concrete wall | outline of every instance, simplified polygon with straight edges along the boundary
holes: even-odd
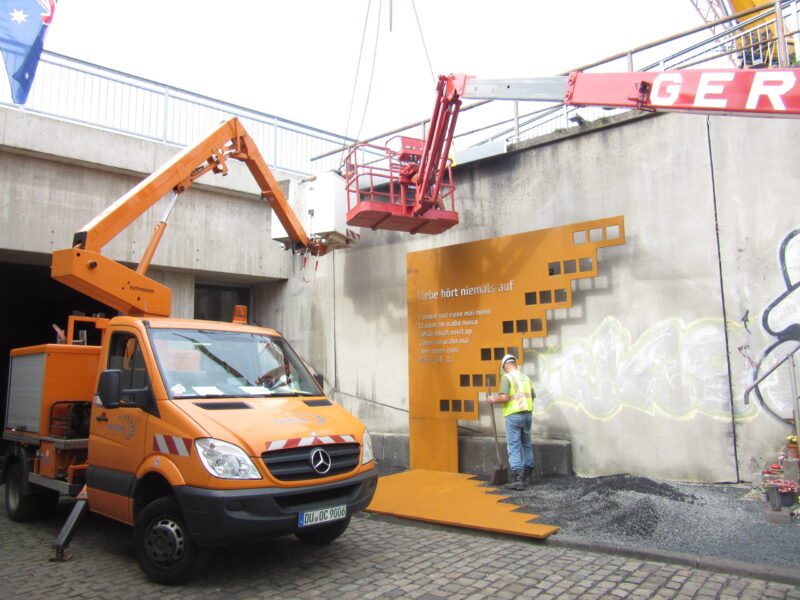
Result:
[[[15,110],[0,108],[0,239],[0,251],[5,259],[13,261],[15,253],[23,252],[46,265],[52,250],[69,247],[73,234],[105,208],[176,154],[179,148],[68,123]],[[154,277],[173,286],[175,315],[191,316],[194,281],[254,283],[287,278],[290,257],[270,237],[270,209],[258,196],[258,189],[244,165],[236,161],[229,161],[230,173],[225,177],[208,174],[179,198],[170,217],[167,231],[152,262]],[[164,215],[171,194],[161,200],[106,246],[104,253],[120,261],[135,265],[139,260],[156,224]]]
[[[255,196],[246,172],[209,180],[182,196],[154,264],[154,276],[174,288],[176,315],[190,316],[194,280],[246,282],[254,287],[254,321],[280,329],[324,379],[332,396],[361,417],[375,433],[402,436],[408,431],[408,364],[405,272],[407,252],[624,214],[627,244],[599,251],[599,276],[576,283],[574,308],[550,312],[548,338],[527,342],[524,364],[536,383],[535,438],[571,442],[574,471],[584,476],[623,472],[687,481],[744,481],[774,459],[790,429],[781,419],[789,407],[787,374],[780,372],[745,406],[742,393],[755,375],[800,340],[800,303],[795,285],[800,279],[800,211],[791,193],[799,186],[796,120],[670,115],[619,119],[572,134],[516,147],[512,153],[457,167],[459,226],[437,237],[363,231],[360,246],[321,257],[316,272],[269,241],[269,212]],[[69,243],[73,232],[175,152],[172,148],[0,108],[0,252],[5,259],[17,253],[43,257]],[[136,260],[161,212],[159,207],[108,247],[109,254],[121,260]],[[461,422],[462,436],[482,438],[490,432],[485,406],[479,422]]]
[[[743,393],[768,348],[778,340],[761,325],[763,312],[784,295],[781,321],[799,322],[798,301],[787,292],[800,277],[795,267],[787,281],[779,261],[779,247],[800,224],[800,211],[791,193],[800,178],[794,166],[800,156],[792,141],[800,126],[795,121],[687,115],[658,115],[618,120],[576,135],[518,147],[514,153],[457,167],[459,226],[436,238],[366,231],[359,246],[321,259],[322,287],[290,279],[276,294],[326,323],[319,329],[299,314],[289,318],[284,307],[267,310],[267,321],[285,322],[287,334],[306,352],[335,346],[334,358],[319,362],[335,397],[361,417],[377,433],[407,432],[408,387],[405,254],[412,251],[622,214],[626,223],[627,244],[599,251],[599,277],[577,282],[573,309],[551,311],[547,339],[528,341],[525,364],[537,387],[534,437],[571,441],[575,471],[583,476],[623,472],[687,481],[745,481],[775,458],[791,428],[767,409],[788,393],[788,376],[780,371],[770,384],[768,398],[744,405]],[[464,436],[489,434],[485,407],[480,422],[462,422]],[[790,243],[789,263],[800,254]],[[798,337],[796,324],[786,335]]]

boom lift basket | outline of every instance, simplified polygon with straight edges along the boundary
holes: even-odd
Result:
[[[433,234],[442,233],[458,223],[458,215],[454,209],[454,186],[449,158],[444,168],[434,206],[420,210],[420,202],[415,177],[423,151],[423,140],[402,136],[397,136],[390,139],[385,147],[364,143],[353,146],[345,159],[345,174],[348,205],[347,225],[374,229]],[[431,182],[434,189],[436,182]]]

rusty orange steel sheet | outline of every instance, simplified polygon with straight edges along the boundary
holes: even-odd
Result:
[[[560,527],[528,522],[539,515],[513,512],[520,507],[500,501],[505,498],[491,493],[497,488],[481,486],[481,482],[464,474],[415,469],[411,471],[380,477],[374,498],[366,510],[370,512],[424,521],[542,539],[556,533]]]
[[[499,377],[498,362],[505,353],[512,353],[524,364],[523,339],[547,336],[547,310],[570,308],[573,303],[573,280],[597,276],[598,272],[598,249],[625,243],[624,217],[618,216],[410,253],[407,257],[408,348],[409,368],[410,450],[411,468],[458,472],[456,423],[458,419],[478,420],[480,395],[490,388],[497,391]]]

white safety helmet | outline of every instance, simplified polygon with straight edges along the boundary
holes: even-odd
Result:
[[[503,369],[506,363],[512,360],[515,364],[516,362],[516,357],[511,354],[507,354],[502,357],[500,368]]]

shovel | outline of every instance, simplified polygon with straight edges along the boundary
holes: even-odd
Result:
[[[508,470],[502,460],[500,450],[496,424],[494,406],[493,404],[489,404],[493,431],[497,455],[498,465],[491,473],[490,482],[491,485],[501,485],[508,482]],[[487,396],[491,394],[487,388]]]

